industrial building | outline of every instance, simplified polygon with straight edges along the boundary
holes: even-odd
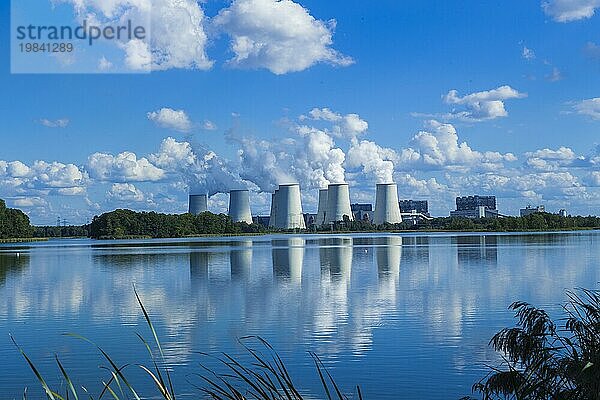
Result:
[[[540,205],[536,207],[532,207],[530,204],[523,209],[520,209],[520,216],[523,217],[536,213],[544,213],[545,211],[545,206],[541,205]]]
[[[351,203],[351,210],[355,221],[373,222],[373,208],[372,204],[360,203]]]
[[[476,195],[474,196],[470,196],[456,197],[456,211],[463,211],[476,210],[480,207],[484,207],[489,210],[496,210],[496,196],[482,196]]]
[[[414,200],[410,199],[408,200],[399,200],[399,206],[402,213],[417,213],[423,214],[429,216],[428,205],[428,200]]]
[[[456,198],[456,210],[450,212],[450,217],[477,218],[498,218],[500,215],[496,207],[496,196],[482,196],[476,195],[474,196],[465,196]]]

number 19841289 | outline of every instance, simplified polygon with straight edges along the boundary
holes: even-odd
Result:
[[[74,47],[72,43],[38,43],[34,42],[32,43],[20,43],[19,46],[21,52],[28,53],[37,53],[41,52],[54,53],[69,53],[74,51]]]

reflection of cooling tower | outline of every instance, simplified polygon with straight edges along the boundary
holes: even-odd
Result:
[[[250,209],[249,196],[249,190],[230,190],[229,209],[229,215],[234,222],[245,222],[249,224],[253,223],[252,222],[252,217]]]
[[[349,193],[349,188],[347,183],[340,184],[330,184],[328,188],[327,197],[327,209],[325,219],[325,223],[340,221],[344,221],[344,216],[346,216],[351,220],[353,220],[353,215],[351,211]]]
[[[193,195],[189,194],[189,208],[188,212],[195,215],[198,215],[208,210],[207,205],[207,194],[197,195]]]
[[[379,225],[386,223],[393,224],[402,222],[402,218],[400,212],[397,190],[397,185],[393,183],[388,184],[377,184],[376,191],[376,202],[373,220],[374,224]]]
[[[190,272],[190,277],[192,284],[196,284],[208,281],[208,276],[209,254],[205,252],[189,252]]]
[[[252,263],[253,256],[252,247],[253,244],[251,240],[239,242],[239,248],[235,248],[231,250],[230,255],[230,261],[231,275],[232,279],[242,278],[242,279],[247,277],[249,273]]]
[[[305,240],[302,238],[292,238],[285,240],[272,240],[272,256],[274,277],[288,279],[294,282],[301,282],[305,245]]]
[[[305,229],[306,227],[302,211],[300,189],[299,184],[287,184],[285,185],[280,185],[278,190],[273,197],[275,205],[275,220],[273,226],[282,229]]]
[[[396,236],[386,237],[378,238],[377,243],[379,245],[375,250],[379,277],[398,277],[400,269],[402,250],[402,237]]]
[[[315,222],[315,225],[320,226],[325,223],[328,199],[328,189],[319,189],[318,209],[317,214]]]
[[[353,254],[353,238],[332,238],[320,243],[319,252],[320,261],[322,272],[328,272],[332,277],[349,279],[351,270]]]

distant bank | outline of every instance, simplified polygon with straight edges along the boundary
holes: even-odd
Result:
[[[347,218],[343,221],[321,226],[310,225],[304,230],[282,230],[255,223],[233,222],[228,215],[205,212],[198,215],[188,214],[165,214],[153,212],[138,212],[121,209],[95,216],[90,224],[75,226],[31,226],[27,215],[19,210],[6,208],[4,201],[0,200],[0,243],[27,242],[44,240],[48,238],[87,237],[94,239],[130,239],[175,238],[217,236],[258,235],[273,233],[332,233],[405,232],[489,232],[560,231],[600,229],[600,218],[595,216],[563,216],[547,213],[535,213],[522,217],[484,218],[442,217],[424,221],[415,225],[409,222],[375,225],[367,221],[351,221]]]

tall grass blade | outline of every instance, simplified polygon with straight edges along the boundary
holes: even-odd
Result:
[[[76,391],[71,379],[70,378],[63,366],[58,357],[58,355],[55,355],[55,358],[61,372],[67,383],[69,389],[73,395],[75,399],[75,400],[79,400],[78,398],[77,391]]]
[[[30,368],[34,373],[36,377],[41,384],[48,398],[52,400],[61,399],[61,397],[56,395],[50,388],[31,360],[26,354],[22,348],[18,345],[13,336],[9,334],[11,340],[25,359],[28,364]]]

